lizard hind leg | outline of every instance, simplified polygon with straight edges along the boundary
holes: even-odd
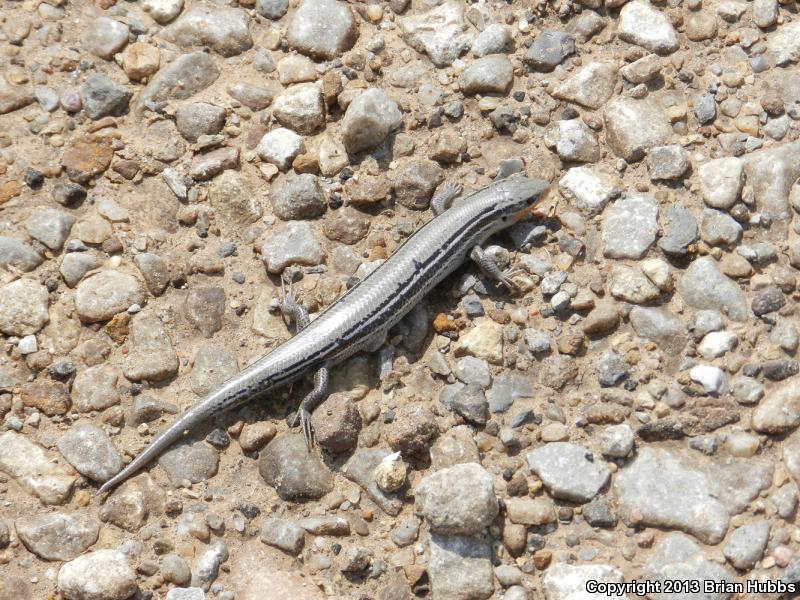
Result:
[[[472,249],[469,256],[478,267],[482,273],[492,280],[504,286],[511,292],[518,290],[518,285],[513,281],[512,277],[521,273],[521,269],[517,267],[511,267],[503,271],[497,264],[481,247],[476,245]]]
[[[311,421],[311,415],[314,409],[326,399],[328,395],[329,377],[329,367],[323,366],[314,373],[314,387],[301,402],[293,422],[292,426],[300,426],[306,443],[307,449],[310,451],[313,445],[313,429]]]

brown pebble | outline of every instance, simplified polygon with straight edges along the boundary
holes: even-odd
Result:
[[[548,550],[537,550],[533,555],[533,559],[534,565],[537,570],[542,570],[546,569],[549,565],[552,559],[552,552]]]

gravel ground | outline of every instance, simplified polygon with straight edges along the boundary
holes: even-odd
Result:
[[[284,599],[588,600],[625,596],[586,592],[586,582],[709,580],[721,585],[712,591],[650,589],[649,598],[727,599],[735,582],[762,581],[767,592],[742,592],[737,598],[777,600],[781,585],[800,581],[800,532],[795,524],[800,473],[800,372],[796,310],[800,237],[800,20],[793,0],[626,0],[482,1],[221,0],[205,4],[181,0],[4,0],[0,5],[0,533],[0,599],[124,600]],[[318,447],[308,455],[301,434],[286,423],[310,384],[303,382],[208,424],[104,499],[93,493],[187,407],[292,334],[271,308],[283,274],[313,315],[332,303],[430,217],[430,197],[447,181],[471,191],[517,171],[551,181],[553,193],[536,221],[517,225],[487,249],[501,264],[518,266],[518,294],[507,294],[466,264],[397,327],[379,353],[356,356],[334,370],[332,395],[313,415]]]

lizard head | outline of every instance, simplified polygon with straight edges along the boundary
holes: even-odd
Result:
[[[496,190],[498,199],[496,207],[503,225],[510,225],[530,215],[535,205],[545,198],[549,190],[549,184],[543,180],[533,179],[520,175],[514,175],[498,182]]]

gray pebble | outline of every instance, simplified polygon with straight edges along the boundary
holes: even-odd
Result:
[[[83,475],[97,482],[105,482],[121,470],[124,465],[121,457],[107,434],[92,422],[87,420],[76,422],[67,433],[61,437],[57,445],[60,452],[75,469]]]

